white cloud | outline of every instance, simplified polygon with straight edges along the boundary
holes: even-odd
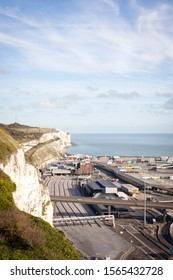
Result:
[[[151,113],[159,123],[155,113],[165,111],[163,124],[169,121],[172,110],[172,99],[171,93],[173,84],[172,80],[173,68],[173,4],[160,4],[161,1],[152,1],[145,6],[145,1],[128,0],[128,6],[124,7],[126,1],[117,0],[101,0],[95,1],[91,0],[51,1],[49,5],[44,3],[41,9],[31,9],[32,2],[29,10],[25,9],[30,0],[20,6],[20,1],[16,1],[21,8],[12,7],[15,1],[11,1],[11,6],[7,8],[0,8],[0,40],[2,53],[0,71],[1,83],[0,96],[7,98],[3,101],[3,108],[19,109],[24,116],[22,105],[28,104],[24,111],[29,110],[29,116],[35,121],[36,112],[41,112],[43,116],[48,113],[49,117],[60,112],[62,125],[70,125],[67,118],[75,114],[77,115],[86,111],[88,119],[92,124],[93,118],[97,126],[100,115],[107,124],[111,115],[112,120],[120,116],[120,112],[124,112],[122,120],[126,114],[132,115],[135,120],[142,118],[143,124],[147,125],[151,118]],[[82,121],[79,117],[74,126],[82,127]],[[152,109],[152,105],[145,108],[145,104],[155,104]],[[140,109],[143,115],[138,118]],[[40,122],[46,122],[43,117]],[[130,127],[128,121],[126,125]],[[70,4],[71,10],[68,9]]]
[[[96,87],[92,86],[87,86],[86,88],[87,90],[92,92],[100,90]]]
[[[111,89],[106,92],[108,93],[103,93],[98,95],[99,98],[117,98],[128,99],[132,99],[140,96],[139,93],[135,92],[125,93],[127,92],[119,92],[115,90],[111,90]]]
[[[25,110],[25,112],[28,107],[21,105],[17,105],[15,106],[11,106],[10,109],[11,110],[16,112],[23,111]]]
[[[165,102],[165,103],[163,107],[164,107],[164,109],[173,111],[173,97],[169,99]]]
[[[49,98],[50,99],[45,99],[41,100],[38,102],[32,105],[35,105],[32,107],[39,109],[37,108],[42,109],[53,109],[60,108],[64,108],[64,104],[63,104],[57,100]]]
[[[83,99],[82,96],[78,96],[80,95],[73,93],[75,94],[71,94],[65,95],[63,99],[64,99],[66,103],[75,103],[79,100],[82,100]]]
[[[173,11],[173,7],[164,5],[158,6],[154,11],[143,7],[138,12],[134,26],[131,25],[125,18],[118,14],[110,18],[107,17],[107,11],[112,7],[115,11],[119,9],[117,2],[109,0],[104,0],[99,2],[104,4],[108,9],[105,9],[105,16],[97,17],[90,10],[90,14],[85,13],[84,19],[79,18],[69,15],[69,19],[65,18],[63,22],[52,20],[50,16],[45,16],[46,26],[42,20],[43,14],[39,24],[39,19],[27,16],[20,17],[20,11],[6,10],[3,14],[25,24],[21,26],[21,32],[12,30],[6,33],[1,30],[0,37],[1,42],[17,49],[26,60],[26,62],[35,68],[44,70],[73,73],[116,73],[120,74],[135,73],[155,72],[163,62],[169,59],[173,60],[173,34],[171,26],[167,26],[167,19],[171,24],[173,20],[170,15]]]
[[[61,95],[61,94],[55,94],[50,97],[44,98],[38,101],[33,103],[32,106],[33,108],[40,109],[58,109],[56,108],[64,109],[68,107],[70,105],[77,103],[78,100],[82,100],[82,97],[81,97],[76,94]]]
[[[8,18],[10,18],[20,23],[22,23],[22,25],[30,26],[31,27],[39,28],[44,25],[42,24],[44,23],[45,25],[45,22],[32,16],[25,16],[21,10],[20,12],[20,9],[16,7],[10,8],[11,7],[6,7],[4,8],[0,7],[0,14],[7,17]]]
[[[104,3],[109,6],[111,10],[117,14],[119,14],[120,10],[119,6],[117,2],[113,0],[103,0],[103,4]]]

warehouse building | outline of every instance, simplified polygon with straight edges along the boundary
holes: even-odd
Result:
[[[117,186],[110,181],[108,180],[98,180],[97,183],[98,184],[104,189],[104,193],[109,194],[117,194]]]
[[[104,189],[96,182],[94,181],[90,181],[85,187],[85,195],[94,196],[98,193],[102,193]]]
[[[93,196],[98,193],[109,194],[117,194],[118,190],[118,187],[110,181],[108,180],[99,180],[97,181],[92,181],[88,182],[88,183],[85,188],[86,188],[86,193],[87,191],[88,195]]]

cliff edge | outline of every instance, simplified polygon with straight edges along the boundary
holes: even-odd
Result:
[[[53,209],[47,188],[41,183],[40,176],[38,169],[49,162],[57,160],[63,155],[64,148],[70,146],[71,143],[70,138],[70,134],[61,130],[42,128],[26,126],[15,123],[14,124],[8,125],[0,124],[0,167],[11,179],[16,185],[16,189],[13,193],[13,197],[16,205],[19,209],[35,216],[40,217],[51,224],[52,224]]]

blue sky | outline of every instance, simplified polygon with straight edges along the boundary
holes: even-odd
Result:
[[[0,122],[7,123],[18,122],[35,126],[59,128],[72,133],[102,132],[109,133],[128,133],[132,132],[147,133],[173,133],[173,1],[163,0],[69,0],[1,0],[0,5],[0,116]]]

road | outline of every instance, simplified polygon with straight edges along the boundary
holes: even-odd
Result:
[[[163,259],[168,259],[169,255],[168,250],[169,245],[162,242],[154,234],[157,225],[149,226],[149,230],[144,228],[143,217],[144,210],[139,208],[140,204],[136,207],[137,200],[134,207],[134,200],[128,202],[133,205],[130,209],[134,210],[130,213],[131,218],[124,219],[124,218],[116,220],[116,225],[114,229],[110,228],[100,221],[82,221],[67,223],[57,227],[58,230],[62,230],[67,237],[82,254],[85,259],[98,258],[104,259],[109,255],[113,259],[154,259],[158,260]],[[90,203],[93,198],[83,197],[82,198],[75,177],[54,177],[46,181],[46,185],[48,186],[51,197],[55,199],[55,206],[56,204],[55,214],[57,218],[70,217],[83,217],[96,214],[91,209],[86,203]],[[162,214],[152,207],[154,206],[158,207],[155,202],[149,202],[151,209],[148,209],[146,214],[148,223],[153,217],[159,224]],[[112,200],[104,199],[104,204],[112,204]],[[168,206],[168,203],[163,202],[161,206]]]
[[[82,197],[74,196],[66,196],[62,195],[58,196],[54,195],[50,195],[51,199],[51,201],[66,202],[71,203],[90,204],[100,204],[107,205],[126,206],[132,206],[137,208],[138,207],[144,207],[144,201],[124,200],[116,198],[112,199],[102,198]],[[160,202],[146,201],[146,207],[149,208],[158,208],[169,209],[173,209],[173,202]]]
[[[57,229],[63,231],[67,238],[72,241],[75,247],[80,251],[84,258],[89,259],[96,258],[105,259],[107,255],[112,259],[117,259],[126,251],[127,251],[130,245],[128,241],[125,241],[122,237],[117,235],[111,228],[107,226],[102,222],[92,221],[93,222],[87,221],[83,222],[72,222],[69,224],[65,223],[59,226],[55,225]],[[72,196],[79,198],[81,194],[78,189],[77,180],[72,177],[65,177],[56,177],[46,180],[45,183],[48,187],[51,196],[57,196],[55,197],[63,196],[68,198]],[[79,203],[71,203],[65,202],[61,203],[56,201],[56,206],[55,213],[57,218],[66,217],[79,217],[84,216],[95,215],[88,205],[83,205]]]

